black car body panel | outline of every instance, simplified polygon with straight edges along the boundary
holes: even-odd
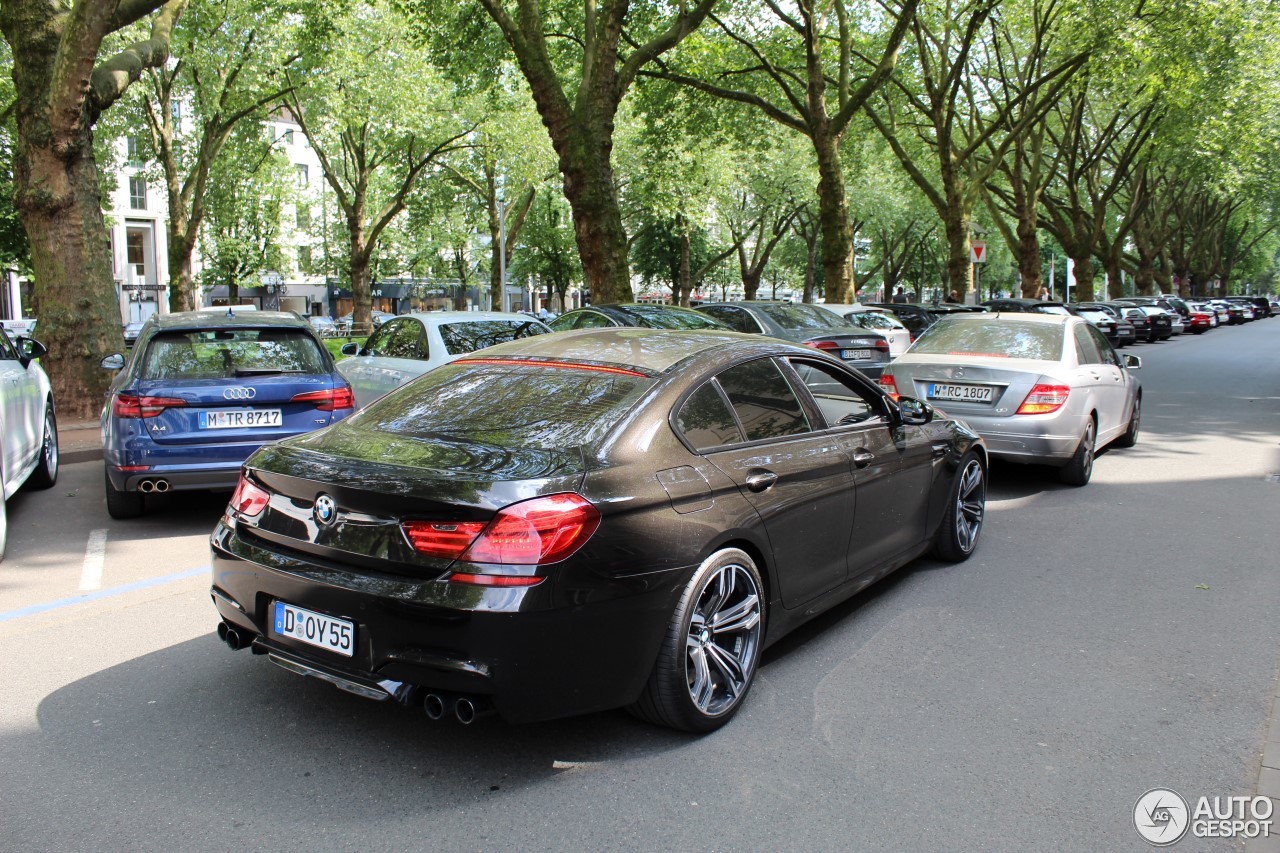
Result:
[[[426,689],[484,697],[508,721],[542,720],[634,703],[646,683],[680,595],[701,563],[723,547],[739,548],[757,560],[767,590],[766,644],[925,552],[944,518],[959,464],[972,451],[986,462],[983,442],[962,423],[936,413],[928,423],[909,425],[877,385],[813,349],[738,334],[618,329],[547,335],[505,345],[434,371],[329,429],[261,449],[246,463],[246,479],[271,495],[259,517],[225,516],[212,535],[212,598],[224,623],[282,665],[372,697],[417,701]],[[583,370],[608,386],[611,372],[626,374],[623,388],[599,417],[603,425],[574,446],[553,435],[543,442],[463,430],[450,435],[403,414],[423,412],[474,378],[493,388],[495,371],[510,371],[511,408],[526,413],[540,394],[535,371]],[[580,495],[599,511],[599,526],[571,556],[548,565],[479,563],[416,553],[401,531],[408,518],[446,523],[483,522],[514,502],[566,493]],[[807,430],[755,439],[749,427],[773,429],[777,409],[759,408],[760,419],[747,421],[733,408],[738,437],[707,445],[702,420],[684,417],[694,396],[711,390],[733,400],[730,378],[758,369],[782,379],[795,393]],[[271,621],[276,600],[352,623],[355,632],[350,657],[281,635]],[[483,587],[452,580],[477,574],[535,580],[530,586]],[[760,493],[749,478],[765,465],[777,472],[777,483]],[[844,403],[824,392],[824,376],[851,394]],[[629,353],[632,358],[581,362],[578,354]],[[331,499],[335,514],[321,521],[320,496]]]

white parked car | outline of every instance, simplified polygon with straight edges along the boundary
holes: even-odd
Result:
[[[889,311],[856,303],[844,304],[818,303],[819,307],[823,308],[835,314],[855,326],[879,333],[888,341],[890,359],[896,358],[905,352],[911,343],[911,334],[907,327]]]
[[[552,332],[545,324],[524,314],[497,312],[432,312],[407,315],[387,320],[362,345],[352,342],[341,347],[342,354],[352,356],[337,363],[337,369],[352,386],[357,406],[362,407],[427,371],[474,351],[508,341]]]
[[[7,541],[7,500],[24,484],[37,489],[50,487],[56,482],[58,470],[58,447],[54,403],[49,379],[36,360],[47,351],[39,342],[24,337],[10,338],[7,332],[0,330],[0,442],[3,452],[0,462],[0,559],[2,559]]]

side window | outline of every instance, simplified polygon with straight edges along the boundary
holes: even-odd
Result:
[[[1100,330],[1090,324],[1086,327],[1098,350],[1101,363],[1109,364],[1115,366],[1120,366],[1120,360],[1113,347]]]
[[[1095,343],[1089,333],[1090,325],[1082,323],[1074,327],[1074,337],[1079,364],[1093,364],[1102,363],[1102,358]]]
[[[8,330],[4,329],[0,329],[0,360],[17,360],[17,355],[11,344],[8,334]]]
[[[789,436],[810,431],[810,427],[799,400],[777,364],[771,359],[763,358],[730,368],[719,375],[718,380],[742,426],[748,441]]]
[[[701,450],[742,441],[742,433],[734,416],[714,380],[706,383],[686,400],[677,417],[677,428],[695,449]]]
[[[883,414],[877,400],[868,397],[867,392],[859,388],[835,368],[828,365],[800,360],[790,360],[791,364],[804,384],[808,388],[824,418],[829,426],[858,424],[876,420]]]
[[[749,313],[739,308],[724,306],[713,306],[702,310],[716,319],[723,322],[735,331],[750,333],[761,333],[759,325]]]
[[[565,331],[572,329],[577,316],[576,314],[563,314],[547,323],[547,324],[554,332]]]
[[[597,312],[591,311],[584,311],[579,316],[573,327],[575,329],[606,328],[616,325],[605,316]]]
[[[393,337],[399,324],[395,323],[388,323],[380,327],[369,337],[364,347],[364,353],[373,356],[385,356],[389,354]]]
[[[427,357],[426,348],[423,339],[423,332],[421,324],[415,320],[404,320],[398,322],[390,342],[389,349],[386,355],[390,357],[412,359],[422,359]]]

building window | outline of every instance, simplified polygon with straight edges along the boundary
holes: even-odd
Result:
[[[147,207],[147,188],[145,178],[138,175],[129,177],[129,185],[130,207],[137,210],[145,210]]]
[[[310,208],[303,204],[298,204],[296,212],[296,225],[298,229],[304,230],[309,228],[311,223]]]
[[[182,112],[181,102],[177,100],[173,100],[170,108],[172,119],[175,124],[181,122]]]
[[[312,271],[312,257],[311,246],[299,246],[297,249],[297,259],[299,271],[304,274],[310,275]]]
[[[127,234],[126,243],[127,263],[133,266],[145,266],[144,233],[139,230],[129,230]]]
[[[283,134],[283,140],[285,145],[294,145],[294,135],[295,133],[293,129],[286,129]]]
[[[131,135],[126,137],[127,153],[127,160],[131,163],[140,164],[144,159],[140,137]]]
[[[309,170],[307,165],[303,164],[299,164],[297,167],[298,181],[300,186],[307,186],[309,183]]]

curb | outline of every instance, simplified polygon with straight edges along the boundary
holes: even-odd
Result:
[[[59,455],[60,464],[75,464],[84,462],[101,461],[103,457],[101,448],[90,448],[88,449],[83,449],[64,451],[60,450]]]
[[[1273,813],[1280,819],[1280,680],[1277,680],[1272,691],[1271,708],[1264,738],[1262,757],[1255,794],[1271,798],[1273,805]],[[1273,817],[1273,828],[1271,836],[1249,839],[1245,845],[1245,853],[1280,853],[1280,832]]]

